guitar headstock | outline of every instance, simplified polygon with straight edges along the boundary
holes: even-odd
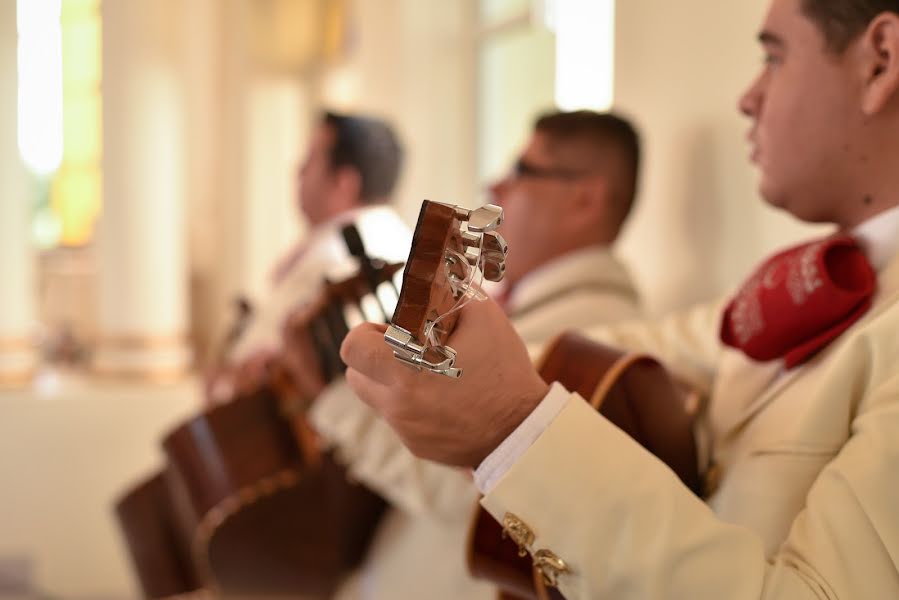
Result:
[[[444,343],[455,326],[459,308],[467,299],[483,297],[475,280],[476,273],[482,273],[485,280],[500,281],[504,274],[507,244],[495,230],[502,223],[502,209],[490,204],[474,210],[425,200],[422,204],[403,278],[403,282],[397,306],[384,338],[394,349],[394,357],[413,367],[457,378],[462,371],[454,366],[456,352]]]
[[[367,269],[361,269],[350,277],[337,281],[326,280],[316,297],[293,310],[286,319],[283,333],[285,349],[296,351],[306,365],[313,368],[325,383],[343,374],[345,366],[339,356],[340,345],[353,324],[353,319],[348,318],[349,311],[354,311],[356,321],[387,321],[392,311],[392,303],[397,298],[393,281],[395,274],[404,267],[402,263],[388,263],[379,259],[368,259]],[[391,300],[385,302],[378,289],[385,284],[389,284]],[[368,311],[362,307],[370,299]]]

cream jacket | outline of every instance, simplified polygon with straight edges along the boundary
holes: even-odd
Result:
[[[506,309],[517,332],[528,345],[543,345],[562,331],[568,329],[585,329],[600,323],[612,323],[636,318],[640,315],[637,291],[627,270],[606,247],[592,247],[568,254],[532,272],[517,285],[508,302]]]
[[[391,428],[341,382],[329,387],[314,405],[310,415],[317,430],[334,447],[353,476],[384,496],[392,505],[374,540],[365,564],[338,593],[339,600],[476,600],[497,598],[494,586],[472,579],[465,564],[465,547],[468,525],[478,494],[469,472],[418,459],[406,449]],[[611,319],[634,318],[638,313],[637,294],[625,270],[606,249],[596,248],[571,254],[555,261],[523,280],[510,300],[511,318],[520,334],[530,343],[542,343],[564,329],[596,324]]]
[[[288,273],[274,285],[269,295],[255,306],[252,320],[229,353],[229,360],[237,362],[260,350],[275,350],[281,346],[283,320],[298,306],[311,300],[320,289],[324,277],[336,280],[351,276],[358,267],[356,260],[350,256],[341,234],[341,227],[351,222],[356,225],[369,256],[391,262],[405,262],[411,242],[411,232],[395,211],[387,206],[376,206],[352,211],[316,229],[304,243],[304,247]]]
[[[899,599],[899,256],[878,273],[879,289],[872,309],[848,331],[804,365],[785,373],[780,362],[754,363],[717,341],[721,305],[699,308],[651,327],[637,324],[593,332],[597,339],[656,354],[674,371],[710,394],[704,426],[711,438],[711,456],[721,471],[720,484],[705,502],[693,496],[668,469],[573,394],[554,421],[481,502],[500,522],[509,513],[520,519],[535,535],[531,550],[548,550],[564,561],[570,573],[561,575],[558,585],[567,598],[728,600]]]

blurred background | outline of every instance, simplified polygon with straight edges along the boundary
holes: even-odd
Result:
[[[485,186],[503,174],[528,136],[534,116],[545,109],[614,108],[637,121],[645,147],[638,209],[617,249],[634,274],[653,315],[724,293],[764,254],[811,232],[760,202],[744,138],[749,123],[737,114],[736,99],[762,62],[754,38],[768,2],[703,0],[86,0],[0,0],[0,336],[0,597],[132,598],[137,590],[110,508],[124,490],[159,464],[158,438],[200,404],[199,375],[228,325],[236,295],[262,296],[275,259],[305,232],[296,210],[296,173],[311,127],[323,108],[370,113],[392,120],[406,145],[407,161],[397,200],[401,215],[413,225],[422,198],[476,207],[486,199]]]

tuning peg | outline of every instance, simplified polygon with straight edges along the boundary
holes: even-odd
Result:
[[[483,263],[491,263],[495,264],[504,263],[505,259],[504,255],[497,252],[482,252],[480,256],[480,261]]]
[[[482,266],[485,279],[496,282],[503,280],[505,269],[505,263],[501,262],[485,261]]]
[[[495,232],[488,232],[481,234],[465,233],[461,233],[461,244],[467,248],[478,248],[485,252],[490,252],[500,254],[504,257],[508,252],[508,245],[502,236]]]
[[[502,236],[496,232],[488,232],[483,235],[483,252],[486,252],[499,254],[504,258],[508,253],[508,245]]]
[[[475,233],[461,232],[461,239],[462,245],[468,248],[479,248],[481,245],[482,235],[474,234]]]
[[[475,264],[470,262],[468,255],[464,255],[453,251],[447,251],[445,258],[447,276],[455,279],[459,281],[465,280],[470,272],[469,268],[469,264]]]
[[[503,217],[503,209],[493,204],[487,204],[477,209],[470,211],[468,217],[468,223],[467,227],[469,232],[478,233],[483,233],[495,230],[502,223]]]
[[[385,341],[394,348],[394,357],[403,363],[408,365],[417,370],[424,370],[454,378],[459,378],[462,374],[462,369],[454,367],[457,352],[449,346],[442,345],[426,347],[417,343],[410,332],[391,324],[385,333]]]

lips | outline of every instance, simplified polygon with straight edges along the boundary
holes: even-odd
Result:
[[[749,158],[752,163],[757,163],[760,154],[759,145],[756,136],[756,131],[754,127],[749,131],[747,133],[746,138],[750,145],[750,154]]]

